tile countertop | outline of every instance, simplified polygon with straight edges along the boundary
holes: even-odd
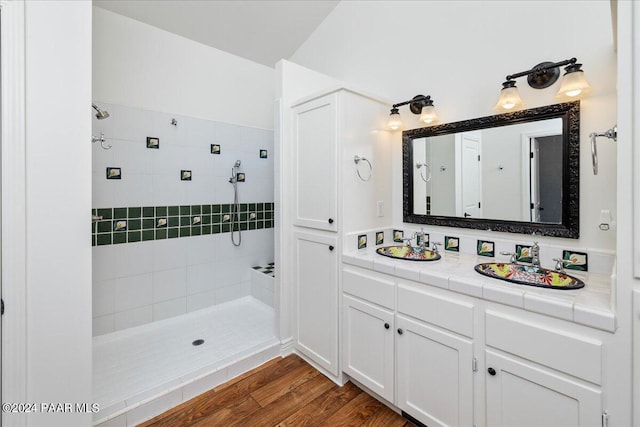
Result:
[[[577,290],[557,290],[514,284],[501,280],[489,278],[481,275],[474,270],[474,266],[480,263],[495,262],[494,258],[483,257],[466,254],[457,254],[441,253],[442,258],[437,261],[422,262],[405,260],[396,260],[376,254],[374,250],[343,253],[342,258],[343,263],[446,289],[479,298],[566,320],[610,332],[615,332],[616,326],[615,314],[611,307],[611,290],[615,283],[615,275],[610,275],[568,270],[567,273],[585,281],[585,287]]]

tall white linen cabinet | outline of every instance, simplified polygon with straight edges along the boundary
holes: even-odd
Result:
[[[282,198],[282,207],[289,215],[283,215],[283,228],[290,231],[291,240],[282,241],[288,247],[282,263],[285,277],[290,279],[291,300],[293,308],[292,325],[294,348],[310,362],[339,384],[343,383],[340,334],[342,318],[342,299],[340,259],[346,241],[345,236],[355,231],[378,228],[391,223],[390,207],[391,203],[391,135],[385,128],[390,106],[386,103],[369,96],[341,88],[295,102],[284,114],[290,114],[287,140],[289,150],[283,149],[283,169],[288,171],[290,198]],[[372,165],[371,170],[366,162],[355,163],[354,156],[364,157]]]

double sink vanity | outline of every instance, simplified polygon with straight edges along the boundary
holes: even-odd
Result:
[[[421,230],[405,243],[342,252],[342,369],[349,378],[403,411],[403,415],[427,426],[504,426],[527,425],[554,426],[600,426],[606,424],[607,380],[604,369],[610,338],[617,327],[611,297],[615,282],[612,261],[607,268],[565,272],[574,262],[553,245],[530,245],[530,263],[519,262],[515,252],[504,251],[488,258],[470,253],[473,244],[466,244],[467,251],[452,252],[428,245],[429,237]],[[407,131],[403,132],[403,223],[465,228],[577,239],[579,235],[579,103],[575,102]],[[447,240],[435,229],[430,231],[433,241]]]
[[[602,273],[575,273],[575,277],[557,271],[522,264],[483,262],[482,257],[465,253],[440,252],[414,246],[393,246],[345,252],[342,256],[342,369],[351,379],[400,409],[409,417],[429,426],[464,425],[511,426],[534,420],[536,425],[589,426],[601,425],[604,400],[603,360],[607,352],[606,342],[615,328],[615,318],[610,306],[612,276]],[[549,274],[557,275],[572,284],[581,283],[584,288],[572,290],[548,289],[504,281],[503,273],[512,269],[532,270],[530,276],[537,280]],[[496,273],[478,274],[478,268],[484,272],[489,269]],[[431,261],[414,261],[421,256]]]

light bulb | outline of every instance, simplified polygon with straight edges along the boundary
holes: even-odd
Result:
[[[520,97],[517,87],[515,85],[515,81],[509,80],[503,83],[503,87],[500,93],[499,99],[494,107],[495,110],[510,110],[524,106],[524,103]]]
[[[401,128],[402,126],[402,121],[399,112],[397,108],[392,108],[391,111],[388,121],[388,127],[392,130],[397,130]]]
[[[430,124],[435,122],[439,119],[435,111],[435,107],[434,107],[432,102],[430,102],[430,104],[422,106],[421,114],[419,120],[419,121],[424,123],[426,124]]]
[[[574,64],[565,68],[566,72],[563,76],[561,86],[556,96],[557,98],[568,97],[573,98],[584,94],[589,91],[590,87],[584,76],[584,72],[580,68],[582,64]]]

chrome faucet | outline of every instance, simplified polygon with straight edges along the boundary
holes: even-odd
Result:
[[[540,248],[538,244],[538,242],[534,242],[533,246],[531,248],[531,256],[532,260],[531,262],[534,267],[540,267]]]
[[[569,260],[559,258],[555,258],[552,260],[556,262],[555,266],[555,270],[561,273],[565,273],[565,266],[570,265],[576,264],[578,262],[568,259]]]
[[[501,255],[510,256],[510,261],[508,261],[512,264],[517,264],[517,255],[515,252],[501,251],[500,253]]]
[[[420,232],[414,232],[413,237],[416,238],[416,246],[417,246],[423,249],[427,248],[428,244],[426,243],[425,242],[425,233],[423,228],[421,228]]]

